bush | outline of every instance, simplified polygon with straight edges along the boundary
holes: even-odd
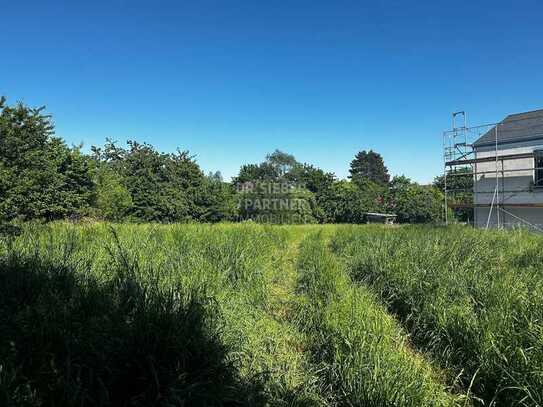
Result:
[[[122,177],[117,174],[105,165],[101,165],[97,170],[95,176],[95,201],[94,205],[96,209],[96,215],[102,219],[112,221],[121,221],[127,217],[133,205],[132,198],[128,189],[124,186]]]
[[[422,186],[412,182],[406,177],[400,176],[393,179],[390,183],[387,200],[387,211],[397,215],[397,221],[401,223],[439,223],[443,221],[444,213],[444,201],[442,193],[434,187],[428,186]]]
[[[365,179],[360,179],[358,184],[348,181],[337,181],[326,191],[320,203],[326,216],[326,221],[332,223],[365,223],[365,212],[383,212],[382,200],[385,188]]]
[[[286,182],[258,182],[253,184],[249,183],[251,189],[247,191],[243,191],[238,194],[238,212],[241,220],[253,220],[264,223],[287,224],[314,223],[316,220],[314,215],[316,208],[316,203],[314,194],[302,188],[299,188]]]

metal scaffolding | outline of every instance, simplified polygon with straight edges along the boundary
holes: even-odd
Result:
[[[466,113],[461,111],[452,114],[452,129],[443,133],[445,224],[450,223],[449,210],[463,211],[464,221],[471,224],[487,228],[491,225],[500,228],[520,224],[541,231],[543,227],[527,219],[516,208],[538,208],[543,212],[543,189],[537,171],[543,168],[537,166],[533,145],[540,142],[543,147],[543,135],[541,125],[533,126],[533,116],[528,118],[510,119],[501,122],[468,127]],[[533,137],[516,138],[520,129],[528,135],[532,131]],[[477,208],[489,208],[485,219],[480,219],[482,212]],[[523,148],[516,148],[519,140],[525,143]],[[515,178],[522,179],[522,183],[514,183]],[[543,121],[543,113],[539,117]],[[481,145],[483,138],[485,143]]]

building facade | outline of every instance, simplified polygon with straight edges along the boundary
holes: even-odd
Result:
[[[543,109],[531,112],[511,115],[494,126],[472,144],[474,161],[472,165],[474,177],[473,193],[474,207],[474,220],[477,227],[501,227],[524,226],[543,230]]]
[[[534,111],[510,115],[498,123],[467,128],[464,111],[453,114],[453,129],[444,133],[444,149],[446,181],[445,196],[447,206],[456,210],[467,211],[471,217],[470,221],[477,227],[509,227],[522,226],[543,232],[543,109]],[[470,181],[467,188],[459,191],[454,189],[451,177],[459,175]],[[464,126],[456,127],[454,117],[459,114],[464,115]]]

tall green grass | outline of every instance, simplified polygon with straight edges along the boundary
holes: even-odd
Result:
[[[330,405],[373,406],[443,406],[458,405],[467,400],[449,393],[441,381],[441,374],[423,357],[410,349],[405,335],[395,322],[376,301],[375,297],[363,287],[355,287],[328,250],[320,234],[316,234],[305,239],[302,245],[298,265],[300,290],[306,297],[300,306],[300,324],[305,327],[312,339],[310,351],[314,362],[320,366],[321,385],[326,388],[331,396]]]
[[[243,405],[251,397],[253,385],[239,378],[232,363],[227,358],[227,349],[220,340],[220,327],[213,323],[216,306],[211,300],[181,285],[164,289],[151,282],[141,280],[128,268],[111,268],[111,280],[101,283],[91,275],[79,274],[67,263],[59,263],[36,257],[23,257],[11,253],[0,262],[0,393],[0,404],[4,406],[99,406],[122,405],[144,406],[153,405],[213,405],[237,399]]]
[[[520,231],[488,232],[463,228],[404,227],[395,229],[350,227],[340,230],[332,241],[332,248],[346,263],[352,278],[375,291],[409,331],[417,348],[432,354],[442,367],[456,371],[456,380],[486,405],[516,405],[543,406],[543,239],[539,236]]]
[[[23,235],[1,247],[3,295],[7,299],[1,310],[7,328],[0,331],[1,347],[3,351],[0,375],[0,388],[6,405],[19,405],[25,400],[31,405],[320,405],[322,400],[305,357],[295,345],[305,340],[295,327],[274,317],[269,296],[271,280],[278,276],[286,260],[283,255],[289,240],[289,230],[255,225],[113,225],[98,224],[78,226],[58,223],[38,226],[26,225]],[[10,290],[11,284],[27,277],[31,280],[22,290]],[[26,295],[34,289],[39,295]]]
[[[304,406],[344,405],[381,406],[518,405],[543,405],[543,238],[523,232],[484,232],[464,228],[312,226],[216,225],[134,225],[50,223],[45,225],[25,224],[21,236],[0,239],[0,406],[184,406],[191,405]]]

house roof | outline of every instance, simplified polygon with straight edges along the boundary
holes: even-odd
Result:
[[[514,143],[518,142],[536,140],[543,140],[543,109],[528,112],[513,114],[508,116],[478,139],[472,146],[479,147],[493,145],[496,143],[496,137],[495,130],[497,125],[498,129],[498,144]]]

